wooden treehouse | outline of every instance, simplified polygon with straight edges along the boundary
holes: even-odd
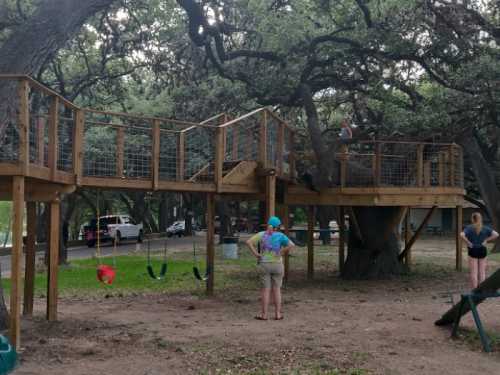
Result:
[[[343,212],[354,206],[431,207],[457,207],[457,229],[461,227],[461,207],[464,196],[462,150],[455,144],[362,141],[349,147],[349,151],[331,156],[339,165],[339,172],[330,188],[315,192],[297,182],[293,147],[295,131],[289,125],[270,110],[263,108],[234,119],[222,114],[199,123],[93,110],[79,107],[27,76],[2,75],[0,85],[12,91],[8,113],[0,113],[0,199],[13,201],[12,281],[10,326],[12,342],[19,347],[23,240],[23,219],[26,201],[27,231],[23,314],[32,315],[35,254],[36,202],[50,202],[50,232],[47,305],[47,320],[57,320],[57,282],[59,235],[59,202],[61,194],[70,193],[79,187],[157,191],[197,192],[207,194],[207,265],[214,270],[214,201],[216,196],[266,201],[267,215],[274,215],[276,203],[288,231],[288,205],[336,205]],[[308,255],[308,275],[313,273],[312,212],[310,208]],[[411,239],[407,236],[404,256],[408,256],[411,246],[422,229],[424,222]],[[340,251],[340,266],[344,261],[344,223],[339,223],[341,228]],[[212,272],[207,282],[207,293],[213,293],[214,279]],[[457,239],[457,269],[461,264],[460,243]]]

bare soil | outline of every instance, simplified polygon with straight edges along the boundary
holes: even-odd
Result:
[[[292,270],[290,282],[284,290],[284,320],[257,321],[252,318],[258,313],[258,290],[224,290],[211,299],[189,295],[142,295],[101,299],[88,298],[59,300],[59,322],[49,323],[43,320],[44,300],[37,300],[35,318],[23,321],[21,367],[14,373],[19,375],[38,374],[66,375],[95,374],[135,374],[139,375],[178,374],[296,373],[301,374],[343,373],[352,374],[499,374],[500,350],[497,346],[492,354],[483,353],[474,332],[473,320],[468,315],[462,322],[463,329],[459,340],[450,340],[450,330],[434,327],[434,321],[449,308],[450,293],[456,293],[466,285],[468,273],[454,273],[454,246],[451,240],[435,238],[419,241],[414,252],[416,275],[393,280],[349,282],[341,281],[322,257],[317,257],[315,281],[306,281],[304,270]],[[480,310],[489,333],[500,333],[500,301],[489,301]],[[498,263],[490,262],[490,272],[498,267]]]

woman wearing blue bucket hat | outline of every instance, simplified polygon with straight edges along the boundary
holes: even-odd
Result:
[[[281,312],[281,288],[284,272],[282,256],[289,252],[294,245],[287,236],[278,231],[282,221],[276,215],[269,218],[266,231],[259,232],[248,240],[247,244],[253,254],[258,260],[258,266],[262,281],[261,298],[261,314],[255,317],[258,320],[268,320],[268,308],[272,290],[275,308],[275,319],[280,320],[284,318]],[[260,252],[256,251],[260,243]]]

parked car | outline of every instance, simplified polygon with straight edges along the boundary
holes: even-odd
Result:
[[[185,221],[176,221],[171,225],[167,228],[166,233],[167,231],[167,237],[171,237],[175,235],[179,236],[177,237],[181,237],[186,234],[185,233]]]
[[[143,224],[136,224],[129,216],[123,215],[107,215],[99,218],[99,238],[100,242],[111,242],[116,240],[118,246],[123,239],[137,239],[138,242],[142,242],[143,238]],[[97,219],[92,219],[90,223],[84,227],[84,235],[88,247],[94,247],[97,241]]]

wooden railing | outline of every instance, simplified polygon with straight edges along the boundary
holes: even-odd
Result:
[[[233,120],[226,114],[220,114],[199,123],[81,108],[27,76],[0,75],[0,85],[9,85],[15,99],[11,106],[18,115],[7,118],[4,124],[7,136],[0,141],[0,175],[24,175],[61,183],[98,186],[121,186],[116,180],[122,181],[122,185],[147,186],[154,190],[159,189],[161,183],[172,182],[192,184],[210,184],[221,185],[226,167],[242,161],[255,161],[265,168],[275,168],[279,177],[286,178],[293,177],[293,130],[275,114],[266,108],[256,110]]]

